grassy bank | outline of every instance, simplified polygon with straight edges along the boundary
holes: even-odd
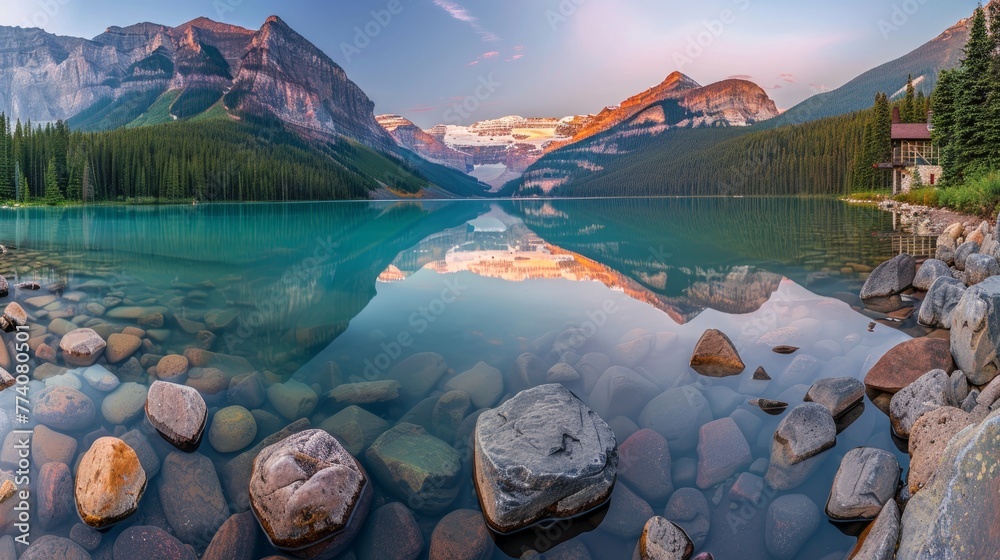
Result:
[[[916,189],[908,193],[897,195],[895,199],[902,202],[927,206],[948,208],[963,213],[988,218],[995,216],[1000,208],[1000,171],[993,171],[970,179],[961,184],[941,188],[927,187]]]

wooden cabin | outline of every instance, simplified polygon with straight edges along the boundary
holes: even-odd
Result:
[[[932,141],[932,115],[928,115],[928,123],[901,123],[899,108],[894,108],[892,118],[892,132],[893,160],[891,164],[893,175],[893,194],[909,192],[915,184],[930,186],[936,185],[942,174],[939,149]]]

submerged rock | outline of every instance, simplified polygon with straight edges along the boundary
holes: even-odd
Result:
[[[830,411],[821,405],[813,403],[806,403],[795,408],[781,421],[774,435],[771,450],[770,463],[766,478],[771,487],[780,490],[792,489],[802,484],[822,461],[821,453],[835,445],[836,439],[836,426]]]
[[[595,412],[603,418],[611,418],[617,416],[635,417],[645,406],[659,391],[658,387],[644,377],[632,370],[621,366],[612,366],[600,377],[590,396],[591,406]]]
[[[490,557],[493,547],[493,542],[490,538],[481,513],[475,510],[462,509],[454,511],[443,517],[434,529],[430,540],[429,553],[429,560],[484,560]]]
[[[910,499],[902,515],[900,543],[897,558],[932,558],[938,560],[957,560],[971,558],[993,558],[1000,547],[1000,535],[985,526],[1000,516],[1000,477],[996,476],[1000,469],[1000,456],[997,452],[996,442],[1000,439],[1000,412],[994,412],[977,427],[964,430],[950,442],[942,456],[936,473],[925,487]]]
[[[56,386],[44,389],[37,394],[34,401],[34,417],[40,423],[56,430],[65,431],[74,431],[86,428],[92,423],[96,415],[96,411],[93,401],[81,391],[64,386]]]
[[[354,456],[359,456],[384,432],[388,430],[390,426],[387,421],[357,406],[350,406],[324,421],[319,427],[332,435]]]
[[[390,371],[388,377],[399,382],[401,386],[400,393],[403,400],[409,404],[413,404],[428,396],[433,389],[448,370],[445,360],[441,355],[430,352],[425,352],[412,355],[395,365]]]
[[[691,357],[690,366],[699,374],[710,377],[726,377],[738,375],[744,371],[746,367],[734,345],[727,335],[718,330],[711,329],[706,331],[698,342]]]
[[[749,466],[753,460],[750,448],[743,434],[736,423],[732,418],[726,417],[708,423],[701,427],[699,444],[697,448],[698,458],[698,465],[697,486],[705,490],[724,481],[745,467]]]
[[[105,437],[97,440],[83,456],[76,473],[75,499],[78,512],[84,523],[96,529],[102,529],[112,526],[133,514],[137,509],[147,484],[147,477],[134,450],[121,440],[111,437]]]
[[[229,517],[231,513],[221,487],[216,470],[211,460],[197,453],[189,454],[177,452],[172,452],[164,459],[157,483],[157,488],[164,513],[170,526],[179,539],[200,550],[209,544],[213,536]]]
[[[803,546],[818,528],[821,520],[818,508],[808,497],[800,494],[780,496],[770,506],[767,511],[765,541],[768,552],[778,560],[792,560]]]
[[[706,542],[711,526],[709,504],[703,493],[695,488],[681,488],[674,492],[666,506],[663,517],[682,528],[694,544],[695,549],[699,548]]]
[[[113,549],[113,558],[131,558],[151,560],[161,558],[167,558],[179,560],[196,560],[197,557],[191,549],[168,532],[159,527],[153,526],[133,526],[124,530],[115,541]]]
[[[641,496],[651,502],[661,502],[669,497],[674,489],[671,476],[671,458],[668,443],[661,435],[650,429],[641,429],[627,438],[619,447],[619,474],[623,480]]]
[[[75,367],[88,367],[94,364],[104,353],[107,343],[91,328],[80,328],[69,333],[60,339],[60,347],[63,353],[63,360],[68,364]]]
[[[805,401],[818,403],[826,407],[835,419],[840,417],[851,408],[863,400],[865,393],[865,384],[854,378],[844,377],[842,378],[830,378],[817,380],[810,388],[805,397]]]
[[[145,411],[150,422],[160,435],[174,446],[183,451],[195,451],[199,445],[207,422],[207,406],[201,394],[194,388],[156,380],[150,387],[145,404]]]
[[[511,533],[548,518],[567,518],[586,512],[608,501],[615,482],[618,463],[618,453],[615,438],[609,426],[573,394],[560,385],[550,384],[523,391],[499,407],[480,415],[475,432],[475,480],[477,492],[488,524],[499,533]]]
[[[306,430],[293,435],[262,450],[256,460],[250,482],[250,500],[253,511],[271,542],[278,548],[299,558],[322,559],[334,558],[350,545],[364,524],[371,504],[372,488],[364,469],[333,437],[321,430]]]
[[[504,382],[502,373],[497,369],[483,362],[479,362],[471,369],[449,380],[444,387],[445,391],[459,390],[468,393],[475,408],[487,408],[493,406],[502,396],[504,389]]]
[[[423,513],[437,513],[447,508],[456,498],[459,490],[461,467],[461,455],[449,445],[427,433],[423,427],[406,423],[401,423],[379,436],[366,452],[367,463],[373,475],[383,487],[402,499],[416,511]]]
[[[825,511],[831,518],[844,520],[873,519],[877,516],[884,506],[894,495],[899,482],[900,468],[895,456],[885,450],[864,447],[851,450],[844,457],[835,477]]]
[[[666,391],[648,403],[639,416],[639,426],[656,431],[668,441],[672,452],[683,453],[693,451],[698,441],[700,427],[714,419],[709,402],[697,388],[690,386],[684,386]]]

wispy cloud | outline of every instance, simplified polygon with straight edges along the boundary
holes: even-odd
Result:
[[[515,54],[510,57],[505,59],[506,62],[510,62],[518,60],[524,57],[526,55],[522,54]]]
[[[483,27],[479,22],[478,18],[474,16],[464,7],[457,3],[446,0],[432,0],[435,5],[441,8],[453,18],[459,21],[466,23],[478,34],[482,37],[483,41],[491,42],[500,40],[499,36]]]

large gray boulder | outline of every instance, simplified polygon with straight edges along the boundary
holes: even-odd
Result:
[[[920,307],[918,315],[918,322],[922,325],[933,328],[951,329],[953,313],[966,291],[966,287],[963,282],[950,276],[938,278],[929,289]]]
[[[966,283],[969,285],[974,285],[982,282],[990,277],[1000,275],[1000,264],[993,256],[981,254],[973,254],[968,257],[966,261]]]
[[[995,444],[1000,438],[1000,411],[993,413],[977,426],[966,428],[952,439],[941,458],[937,471],[928,484],[909,500],[902,517],[900,544],[896,559],[961,560],[975,558],[995,558],[1000,546],[1000,533],[992,529],[995,520],[1000,518],[1000,477],[994,476],[1000,469],[1000,455]]]
[[[321,559],[334,558],[348,546],[363,526],[370,508],[372,489],[364,469],[332,436],[321,430],[314,429],[300,432],[262,450],[255,461],[249,488],[252,509],[271,542],[278,548],[300,558]]]
[[[881,264],[874,270],[866,281],[859,295],[866,306],[876,311],[889,311],[897,309],[899,300],[896,296],[910,287],[916,274],[916,260],[908,254],[902,254]]]
[[[899,483],[900,467],[894,455],[881,449],[863,447],[851,450],[845,455],[835,476],[826,508],[827,515],[834,519],[844,520],[873,519],[878,516],[884,505],[892,499]]]
[[[951,348],[957,367],[966,373],[971,384],[979,386],[985,385],[994,379],[1000,370],[1000,359],[997,354],[997,350],[1000,345],[1000,277],[993,277],[968,289],[955,308],[952,314]]]
[[[913,287],[927,292],[939,277],[946,277],[951,278],[951,271],[947,263],[937,259],[929,259],[922,264],[915,275],[913,282]]]
[[[475,432],[475,484],[484,515],[490,527],[501,533],[513,532],[548,518],[564,518],[576,516],[608,501],[615,483],[618,461],[618,451],[614,435],[608,425],[565,387],[554,383],[523,391],[496,409],[485,412],[478,419]]]
[[[968,241],[958,246],[955,252],[954,263],[956,268],[960,271],[965,271],[968,258],[972,255],[980,253],[980,244],[974,241]]]
[[[953,385],[949,376],[944,370],[934,370],[927,373],[894,395],[890,402],[890,419],[894,433],[901,438],[908,438],[914,424],[921,416],[938,408],[947,406],[956,407],[960,405],[955,396]]]

